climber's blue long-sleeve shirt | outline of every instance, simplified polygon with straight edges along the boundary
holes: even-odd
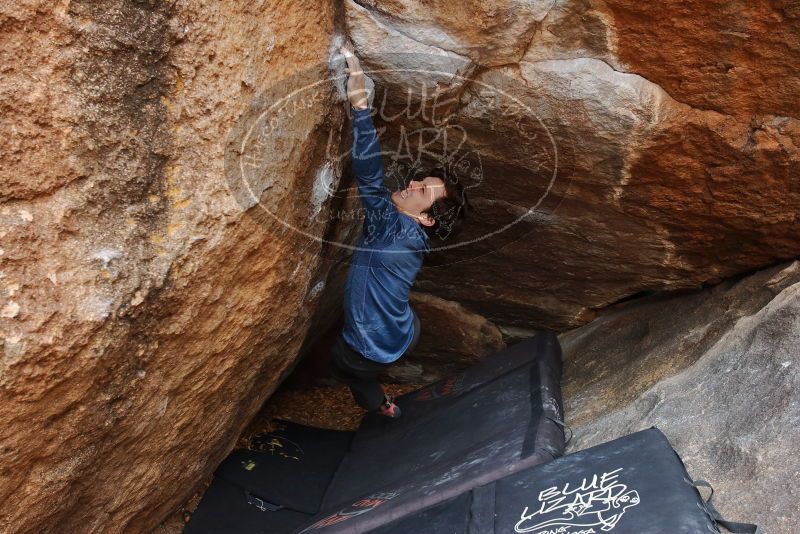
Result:
[[[403,354],[413,338],[413,315],[408,300],[411,287],[421,267],[425,253],[430,250],[427,236],[416,220],[399,212],[391,201],[390,193],[384,185],[384,171],[380,146],[371,116],[371,109],[357,110],[351,108],[353,136],[352,163],[365,216],[363,231],[352,257],[346,282],[344,302],[345,324],[342,335],[345,341],[355,350],[370,360],[386,363],[393,362]]]

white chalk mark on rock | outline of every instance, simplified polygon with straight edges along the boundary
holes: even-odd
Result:
[[[116,258],[120,257],[121,253],[120,251],[115,249],[109,248],[103,248],[93,254],[92,258],[101,262],[102,264],[102,268],[107,268],[110,262]]]
[[[330,162],[325,162],[321,168],[317,171],[313,187],[312,196],[312,202],[313,208],[311,218],[316,217],[320,212],[325,201],[331,197],[334,193],[338,184],[338,176]]]
[[[19,304],[13,301],[9,301],[0,311],[0,317],[5,318],[13,318],[17,316],[19,312],[20,308]]]

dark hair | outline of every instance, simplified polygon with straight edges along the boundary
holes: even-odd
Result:
[[[422,226],[429,237],[436,237],[442,241],[457,234],[461,228],[470,208],[464,186],[455,174],[440,167],[436,167],[428,172],[420,172],[416,175],[420,180],[428,176],[437,177],[443,180],[445,189],[445,195],[438,199],[426,210],[422,213],[433,219],[435,223],[431,226]]]

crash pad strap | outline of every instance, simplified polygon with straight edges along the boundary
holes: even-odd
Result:
[[[285,508],[284,506],[271,503],[265,500],[260,498],[245,489],[244,492],[245,496],[248,503],[262,511],[269,511],[273,512],[278,511]]]
[[[240,481],[226,475],[218,470],[213,476],[222,480],[234,487],[242,491],[243,496],[248,504],[262,511],[276,512],[284,509],[299,513],[304,513],[304,512],[267,500],[252,492],[252,490],[242,485]]]
[[[717,524],[723,527],[730,532],[734,534],[759,534],[759,530],[758,526],[754,524],[729,521],[724,519],[716,508],[711,502],[714,494],[713,486],[705,480],[698,479],[693,482],[696,487],[705,487],[710,489],[711,493],[705,503],[706,507],[714,520]]]
[[[557,426],[561,427],[564,432],[565,437],[564,448],[568,446],[571,441],[573,437],[573,432],[571,428],[562,421],[558,419],[550,417],[545,414],[545,418],[556,424]],[[566,431],[570,432],[569,433],[569,438],[566,437]]]
[[[468,524],[468,534],[494,534],[495,494],[495,484],[491,483],[486,485],[478,487],[472,490],[469,521]]]
[[[253,506],[262,511],[266,511],[275,512],[286,508],[285,506],[271,502],[258,496],[248,489],[243,486],[236,480],[217,473],[214,475],[242,491],[244,498],[248,504]]]

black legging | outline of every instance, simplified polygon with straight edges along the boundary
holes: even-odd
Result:
[[[332,348],[332,372],[334,376],[349,387],[357,404],[363,408],[371,411],[377,410],[384,401],[385,393],[377,377],[389,368],[394,362],[388,363],[381,363],[368,359],[350,347],[340,335]],[[418,342],[421,330],[420,321],[414,312],[414,334],[411,342],[401,358],[413,350]]]

